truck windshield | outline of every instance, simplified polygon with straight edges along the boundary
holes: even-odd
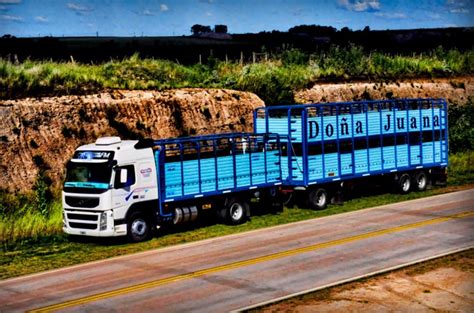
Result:
[[[91,163],[83,163],[69,162],[67,168],[67,174],[66,178],[65,187],[88,188],[108,189],[109,187],[112,168],[109,162]]]

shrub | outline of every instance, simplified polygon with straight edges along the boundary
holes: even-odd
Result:
[[[454,153],[464,151],[474,150],[474,97],[470,97],[468,103],[464,105],[457,105],[453,104],[448,106],[449,134],[449,142],[450,152]]]

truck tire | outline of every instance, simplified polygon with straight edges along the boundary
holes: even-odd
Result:
[[[399,193],[402,194],[407,194],[410,192],[411,186],[411,179],[409,174],[405,173],[401,174],[397,181],[397,188]]]
[[[127,236],[130,242],[139,242],[147,240],[152,232],[151,225],[148,219],[142,213],[138,212],[133,212],[129,217],[127,223]]]
[[[426,173],[427,172],[421,171],[417,173],[416,173],[414,177],[414,187],[415,187],[417,191],[422,191],[426,190],[428,183],[428,177]]]
[[[308,207],[314,210],[322,210],[326,208],[327,206],[328,200],[328,196],[327,191],[323,188],[317,188],[319,189],[314,189],[308,192]]]
[[[232,198],[227,201],[226,207],[221,211],[225,217],[225,221],[231,225],[235,225],[242,224],[247,218],[247,212],[249,211],[249,207],[248,203],[244,200],[237,198]]]

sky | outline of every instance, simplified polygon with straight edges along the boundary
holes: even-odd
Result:
[[[307,24],[330,26],[340,29],[346,26],[353,30],[358,30],[368,26],[373,30],[448,27],[466,27],[474,26],[474,0],[291,0],[132,0],[0,0],[0,35],[9,34],[18,37],[67,36],[172,36],[191,35],[191,25],[198,24],[213,26],[219,24],[227,25],[229,33],[252,33],[275,30],[286,31],[293,26]]]

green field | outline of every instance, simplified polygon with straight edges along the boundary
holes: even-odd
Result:
[[[322,51],[306,54],[296,49],[288,50],[273,56],[268,60],[252,64],[227,63],[211,57],[206,63],[186,66],[170,61],[151,59],[141,59],[138,55],[122,60],[114,60],[101,64],[82,64],[74,62],[61,63],[45,61],[27,61],[17,64],[4,60],[0,60],[0,99],[8,99],[28,96],[81,94],[110,89],[162,89],[189,87],[224,88],[253,92],[269,105],[279,103],[293,103],[293,91],[310,86],[318,81],[330,80],[367,79],[391,79],[429,77],[448,77],[474,74],[474,50],[463,52],[439,48],[427,53],[404,55],[396,55],[375,51],[365,51],[362,47],[352,46],[348,48],[333,46],[327,51]]]

